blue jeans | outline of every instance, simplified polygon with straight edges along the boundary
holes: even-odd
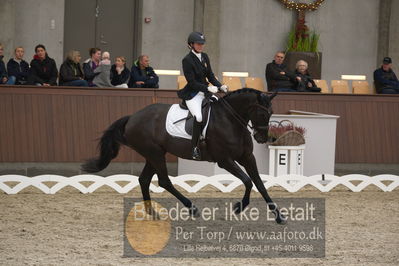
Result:
[[[387,88],[382,88],[380,94],[399,94],[399,87],[385,87]]]
[[[0,84],[13,85],[14,85],[16,81],[16,77],[15,76],[11,76],[7,78],[9,79],[4,83],[2,83],[2,79],[1,77]]]
[[[75,86],[80,87],[80,86],[84,87],[88,87],[89,86],[87,81],[85,80],[73,80],[75,81],[66,82],[61,85],[64,86]]]

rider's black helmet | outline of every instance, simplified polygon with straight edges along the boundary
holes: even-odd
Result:
[[[206,42],[205,39],[204,35],[202,33],[198,32],[192,32],[188,37],[187,43],[190,45],[193,43],[205,44],[204,43]]]

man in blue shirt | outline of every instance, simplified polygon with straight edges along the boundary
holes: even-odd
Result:
[[[149,66],[149,57],[146,55],[141,55],[134,63],[131,70],[131,76],[128,84],[129,88],[158,88],[159,77],[157,75],[154,71],[152,67]]]
[[[382,94],[399,94],[399,83],[398,79],[392,69],[392,60],[390,57],[386,57],[383,59],[383,63],[381,67],[374,71],[374,81],[377,93]]]

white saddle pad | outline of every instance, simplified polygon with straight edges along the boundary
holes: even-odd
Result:
[[[183,138],[192,140],[191,139],[192,137],[185,130],[185,126],[186,120],[182,120],[181,119],[183,119],[187,117],[189,111],[181,109],[178,104],[173,104],[170,108],[167,115],[166,120],[166,131],[172,136]],[[211,111],[212,110],[209,110],[207,122],[202,132],[202,138],[205,138],[206,134],[206,132],[209,122],[209,118]],[[175,123],[175,122],[179,120],[180,120],[179,122]]]

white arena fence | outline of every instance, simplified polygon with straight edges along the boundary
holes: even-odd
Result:
[[[29,177],[18,175],[6,175],[0,176],[0,190],[8,194],[16,194],[26,188],[32,186],[37,188],[46,194],[54,194],[66,187],[70,186],[73,187],[82,193],[91,193],[103,186],[107,186],[120,193],[126,193],[139,186],[138,176],[122,174],[114,175],[106,177],[85,174],[71,177],[67,177],[56,175],[41,175],[33,177]],[[296,192],[305,186],[310,185],[323,192],[328,192],[337,186],[342,185],[354,192],[359,192],[370,185],[374,185],[383,191],[388,192],[392,191],[399,186],[399,176],[391,175],[386,175],[368,176],[356,174],[352,174],[339,177],[334,175],[316,175],[312,176],[290,175],[280,176],[276,177],[267,175],[260,175],[267,189],[273,186],[279,186],[290,192]],[[243,185],[239,179],[229,174],[223,174],[212,176],[207,176],[191,174],[174,177],[170,177],[172,183],[191,193],[195,193],[207,186],[210,185],[223,192],[230,192],[238,187]],[[162,193],[164,189],[152,183],[150,187],[151,192]],[[47,186],[44,182],[53,182],[52,186]],[[92,182],[86,186],[80,182]],[[116,182],[125,182],[126,184],[122,186]],[[156,174],[152,180],[157,181]],[[252,188],[257,191],[255,186]],[[193,182],[197,183],[190,185]]]

